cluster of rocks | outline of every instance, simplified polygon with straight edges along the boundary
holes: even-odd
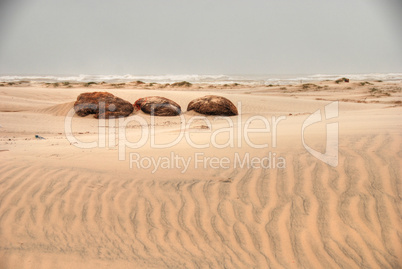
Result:
[[[167,98],[158,96],[151,96],[138,99],[133,105],[131,103],[108,92],[93,92],[89,93],[83,93],[78,96],[74,106],[76,114],[83,117],[93,113],[95,118],[109,118],[124,117],[128,116],[135,111],[141,110],[145,113],[157,116],[175,116],[180,115],[182,111],[180,105],[173,101]],[[238,115],[238,111],[235,105],[228,99],[220,96],[212,95],[208,95],[193,100],[188,104],[187,111],[194,111],[201,114],[208,115],[233,116]]]

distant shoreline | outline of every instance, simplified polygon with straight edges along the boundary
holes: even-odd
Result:
[[[112,84],[125,83],[131,83],[139,81],[146,83],[165,84],[171,84],[184,81],[194,84],[219,85],[232,84],[241,84],[249,86],[280,85],[292,85],[304,83],[309,83],[325,81],[332,81],[344,77],[357,81],[380,81],[390,82],[394,81],[398,82],[402,82],[402,73],[372,73],[368,74],[322,74],[300,75],[295,74],[283,75],[200,75],[196,74],[192,75],[106,75],[84,75],[86,74],[67,76],[43,75],[7,75],[0,76],[0,83],[19,82],[42,83],[108,83]]]
[[[86,92],[103,91],[112,92],[120,90],[131,91],[149,91],[149,95],[164,94],[178,92],[212,92],[216,91],[222,94],[229,94],[255,96],[267,96],[265,95],[290,97],[303,96],[322,101],[339,101],[357,103],[379,103],[391,105],[401,106],[401,101],[402,81],[364,80],[354,80],[344,77],[333,80],[329,80],[313,82],[305,82],[281,85],[277,84],[261,85],[252,85],[236,83],[224,84],[192,83],[185,81],[170,83],[157,83],[153,82],[147,83],[139,80],[119,83],[95,82],[67,82],[69,81],[57,82],[20,81],[12,82],[0,82],[0,89],[17,88],[24,90],[32,89],[37,90],[42,89],[47,91],[53,89],[72,91]],[[15,107],[10,110],[15,111]]]

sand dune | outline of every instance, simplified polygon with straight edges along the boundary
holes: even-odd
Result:
[[[0,153],[0,268],[155,268],[400,268],[402,264],[401,187],[402,148],[400,107],[388,108],[383,104],[340,103],[339,165],[332,167],[318,160],[305,150],[301,143],[300,126],[307,116],[329,102],[301,98],[254,96],[239,93],[229,96],[232,101],[242,100],[244,117],[241,124],[257,113],[267,116],[293,113],[279,131],[278,148],[259,149],[247,147],[223,149],[209,148],[199,151],[218,157],[249,153],[253,156],[268,156],[271,150],[286,159],[286,169],[269,169],[236,167],[212,169],[196,169],[192,167],[184,174],[178,169],[163,170],[153,174],[149,169],[129,169],[128,160],[118,161],[116,147],[80,149],[69,143],[64,135],[63,117],[72,106],[73,93],[69,93],[66,102],[54,105],[52,98],[43,108],[34,108],[31,112],[0,113],[0,149],[9,149]],[[155,150],[148,146],[128,151],[150,156],[169,156],[171,150],[182,156],[191,156],[197,151],[182,141],[172,148]],[[89,118],[75,118],[74,122],[77,138],[91,140],[97,133],[97,120]],[[167,140],[177,134],[177,126],[171,123],[174,119],[159,119],[159,136]],[[318,129],[306,138],[313,148],[326,150],[322,140],[325,130]],[[188,91],[176,98],[181,105],[200,93]],[[39,130],[47,130],[44,140],[35,140],[32,135]],[[266,141],[266,135],[256,135],[254,143]],[[194,139],[203,139],[207,135],[194,132]],[[214,131],[225,122],[213,122]],[[144,92],[127,93],[129,99]],[[36,123],[21,128],[23,121]],[[129,130],[129,135],[135,135],[138,131],[134,128]],[[169,92],[166,97],[171,98],[175,93]],[[26,89],[27,95],[33,89]]]
[[[45,108],[36,110],[35,112],[53,115],[56,116],[67,116],[68,112],[74,107],[74,102],[69,102],[67,103],[59,104]]]

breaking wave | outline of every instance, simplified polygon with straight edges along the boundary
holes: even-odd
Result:
[[[324,74],[302,75],[200,75],[196,74],[188,75],[132,75],[128,74],[124,75],[88,75],[84,74],[68,76],[40,75],[28,75],[22,76],[16,75],[0,76],[0,81],[6,82],[27,81],[51,83],[67,81],[70,82],[96,82],[119,83],[135,81],[142,81],[148,83],[152,82],[159,83],[171,83],[183,81],[187,81],[193,83],[218,84],[231,84],[236,83],[254,85],[283,85],[303,83],[331,80],[335,80],[341,77],[346,77],[352,80],[356,80],[373,81],[377,80],[388,81],[402,81],[402,73],[372,73],[370,74],[338,74],[334,75]]]

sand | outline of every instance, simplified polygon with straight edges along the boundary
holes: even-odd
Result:
[[[402,268],[401,186],[402,148],[402,84],[390,82],[365,82],[336,83],[329,81],[314,84],[286,86],[200,85],[174,88],[157,85],[75,85],[69,86],[34,83],[5,84],[0,89],[0,268]],[[182,117],[161,117],[154,120],[140,111],[127,120],[125,135],[130,142],[140,141],[142,130],[155,128],[140,148],[131,148],[117,136],[118,121],[73,116],[71,120],[71,135],[65,127],[66,117],[80,92],[107,91],[133,103],[140,97],[157,95],[169,98],[180,104],[184,112]],[[229,119],[212,117],[194,119],[196,112],[186,112],[188,101],[207,94],[217,94],[230,99],[239,109],[240,115]],[[337,123],[339,128],[338,164],[331,166],[310,154],[303,145],[302,140],[313,149],[322,153],[326,151],[326,124]],[[339,99],[339,116],[307,127],[302,135],[302,125],[311,114]],[[249,134],[248,141],[244,135],[244,128],[258,128],[259,132]],[[154,167],[150,162],[158,159],[165,162],[165,167]],[[152,138],[160,146],[172,143],[168,148],[157,148],[151,145]],[[79,148],[85,142],[95,142],[95,147]],[[270,156],[270,167],[258,162]],[[271,129],[262,132],[264,118]],[[282,115],[274,136],[273,124]],[[253,165],[247,163],[247,157],[257,160]],[[36,140],[35,134],[45,138]],[[173,143],[182,133],[183,138]],[[257,148],[250,143],[258,145],[267,147]],[[197,149],[193,144],[204,145]]]

